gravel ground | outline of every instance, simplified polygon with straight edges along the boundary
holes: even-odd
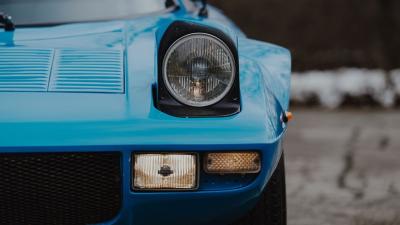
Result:
[[[288,225],[400,225],[400,111],[370,111],[366,110],[354,111],[333,111],[294,109],[295,119],[291,122],[285,143],[287,175]]]

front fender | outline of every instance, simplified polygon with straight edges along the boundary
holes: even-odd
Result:
[[[287,49],[267,43],[245,38],[239,38],[238,43],[239,52],[241,59],[246,59],[252,61],[262,75],[264,84],[265,92],[273,95],[277,99],[283,110],[287,111],[289,107],[291,68],[291,57],[290,53]]]

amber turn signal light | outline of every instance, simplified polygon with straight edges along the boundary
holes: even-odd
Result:
[[[258,173],[261,168],[261,162],[259,153],[255,152],[232,152],[228,153],[208,153],[205,158],[205,164],[204,168],[207,173],[232,174]]]
[[[281,117],[281,121],[285,123],[286,123],[293,119],[293,114],[290,112],[284,112]]]

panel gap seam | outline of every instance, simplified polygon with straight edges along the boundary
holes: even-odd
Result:
[[[53,74],[53,70],[56,59],[56,54],[57,50],[55,49],[53,49],[51,61],[51,65],[49,69],[49,76],[47,86],[47,92],[51,91],[49,90],[50,88],[52,76]]]

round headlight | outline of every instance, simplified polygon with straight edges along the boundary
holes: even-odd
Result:
[[[172,44],[167,51],[163,61],[163,76],[164,82],[169,92],[175,99],[184,104],[196,107],[205,107],[219,102],[229,91],[234,83],[236,70],[234,56],[226,44],[217,37],[204,33],[194,33],[185,36],[179,39]]]

